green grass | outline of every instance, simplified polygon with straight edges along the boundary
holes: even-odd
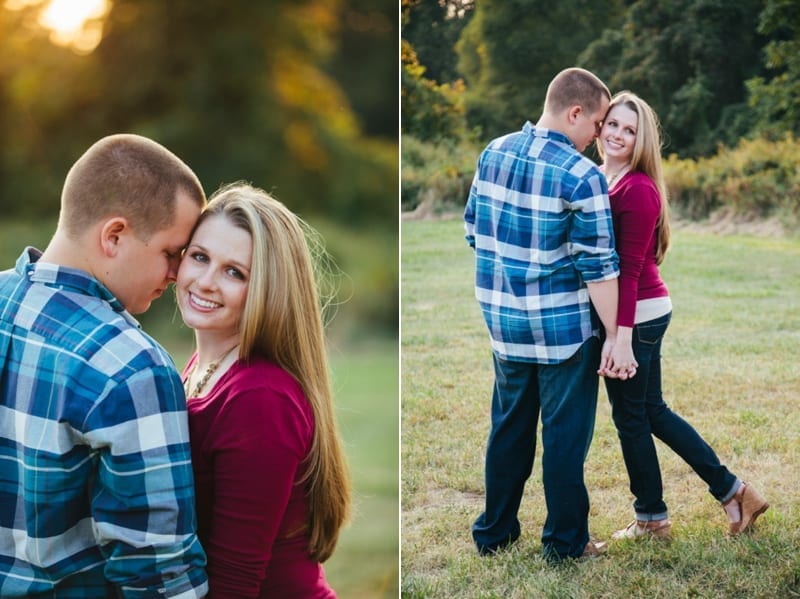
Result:
[[[373,333],[369,337],[360,330],[356,335],[341,330],[333,338],[331,357],[337,413],[353,478],[355,507],[352,522],[342,533],[336,552],[325,565],[327,578],[342,599],[381,599],[397,596],[399,591],[399,512],[398,497],[399,475],[398,385],[399,381],[397,340]],[[192,332],[183,325],[171,293],[156,301],[149,312],[138,317],[144,328],[170,352],[180,369],[193,351]],[[41,249],[46,245],[56,224],[52,222],[41,225],[22,223],[5,223],[0,226],[0,270],[11,267],[24,246],[33,245]],[[364,280],[352,262],[358,258],[354,255],[349,258],[348,271],[356,270],[355,283]],[[345,317],[346,325],[360,327],[351,317]],[[374,249],[379,240],[373,240],[366,246]],[[372,250],[370,264],[379,253]]]
[[[355,490],[354,522],[343,533],[336,553],[326,565],[326,574],[341,598],[386,598],[398,596],[399,572],[399,518],[398,487],[399,483],[398,376],[397,342],[363,346],[357,350],[334,357],[333,366],[339,418],[350,462]]]
[[[800,597],[800,503],[796,485],[800,477],[800,378],[796,361],[800,344],[800,240],[716,235],[675,227],[674,245],[662,269],[674,303],[673,320],[663,346],[665,400],[698,429],[732,471],[757,487],[772,504],[750,537],[727,539],[725,515],[699,478],[663,444],[658,445],[674,540],[670,543],[613,543],[607,555],[598,560],[550,567],[540,559],[540,536],[545,514],[539,454],[521,506],[522,538],[512,551],[492,558],[479,558],[472,545],[470,526],[482,509],[484,451],[488,432],[492,370],[488,335],[473,294],[473,259],[459,219],[404,222],[402,227],[401,442],[401,594],[407,598],[772,597]],[[604,539],[632,519],[631,496],[605,393],[601,390],[595,434],[585,469],[591,499],[590,528],[594,537]]]

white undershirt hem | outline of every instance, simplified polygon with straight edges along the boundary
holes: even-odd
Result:
[[[638,300],[636,304],[634,324],[638,324],[658,318],[672,312],[672,303],[669,295],[660,297]]]

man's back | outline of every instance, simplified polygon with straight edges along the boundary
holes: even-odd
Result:
[[[82,271],[35,263],[36,253],[26,250],[14,269],[0,273],[0,596],[108,597],[120,592],[126,596],[198,597],[191,589],[204,586],[204,555],[194,535],[193,489],[184,396],[170,357],[142,331],[108,290]]]
[[[502,357],[524,361],[548,363],[561,361],[572,355],[597,327],[592,321],[586,283],[615,276],[615,258],[609,210],[601,175],[594,163],[579,153],[565,135],[526,123],[522,130],[493,141],[481,155],[465,213],[467,239],[476,252],[476,293],[492,335],[493,349]]]

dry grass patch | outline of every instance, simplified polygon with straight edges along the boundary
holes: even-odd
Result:
[[[675,304],[674,317],[663,346],[666,401],[698,429],[732,471],[755,485],[772,503],[751,537],[728,539],[724,513],[692,470],[663,445],[658,444],[674,538],[672,543],[614,543],[604,559],[552,567],[540,560],[540,535],[545,515],[539,454],[520,509],[523,536],[511,551],[493,558],[478,558],[471,541],[470,526],[482,509],[484,451],[488,433],[492,370],[487,333],[473,295],[473,261],[460,220],[404,221],[402,230],[401,439],[402,470],[401,591],[405,598],[610,597],[800,597],[800,506],[798,498],[800,439],[800,378],[796,359],[800,338],[800,240],[714,233],[676,227],[673,248],[662,270]],[[606,396],[601,386],[594,440],[586,464],[586,479],[591,498],[590,526],[594,536],[605,539],[631,519],[631,496]]]

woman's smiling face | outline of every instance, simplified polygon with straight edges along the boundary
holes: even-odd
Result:
[[[618,161],[629,162],[633,154],[638,128],[638,114],[623,104],[618,104],[611,109],[604,120],[600,135],[601,144],[606,157],[612,157]]]
[[[238,334],[248,290],[252,257],[252,238],[246,230],[236,226],[223,215],[214,215],[203,221],[195,231],[186,250],[178,272],[176,285],[178,305],[185,323],[194,330],[213,331],[225,335]]]

